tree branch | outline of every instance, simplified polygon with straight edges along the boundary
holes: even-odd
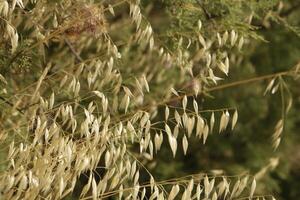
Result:
[[[78,53],[77,53],[72,45],[69,40],[65,38],[65,40],[64,40],[71,51],[77,60],[79,62],[83,62],[83,60]]]
[[[0,99],[5,103],[13,108],[14,108],[14,105],[6,99],[4,97],[0,96]],[[22,114],[24,114],[24,113],[21,109],[17,108],[15,109]]]

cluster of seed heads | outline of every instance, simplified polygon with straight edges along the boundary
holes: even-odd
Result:
[[[7,155],[7,164],[5,172],[0,175],[0,199],[62,199],[73,192],[80,176],[84,174],[88,176],[88,180],[81,192],[80,199],[102,199],[114,196],[124,199],[145,199],[147,195],[151,199],[165,199],[172,200],[179,197],[183,199],[234,199],[248,191],[249,199],[253,198],[257,182],[248,175],[237,176],[231,179],[223,175],[213,175],[201,174],[176,180],[157,182],[147,169],[150,182],[140,183],[140,171],[145,170],[135,154],[146,160],[153,160],[163,145],[169,146],[171,155],[175,157],[180,145],[184,154],[188,153],[189,140],[193,137],[205,144],[210,133],[217,132],[222,133],[230,127],[234,128],[238,119],[237,109],[221,109],[214,111],[203,111],[198,104],[197,97],[205,87],[223,80],[214,74],[221,72],[228,76],[230,69],[230,50],[235,47],[240,51],[244,43],[244,37],[234,30],[227,30],[207,36],[200,19],[198,23],[194,35],[196,39],[182,37],[178,38],[178,50],[172,51],[156,39],[151,23],[144,18],[139,1],[123,1],[113,5],[83,3],[75,6],[70,3],[71,15],[68,16],[42,5],[43,1],[31,1],[39,10],[32,9],[31,13],[37,13],[40,18],[24,19],[25,27],[34,29],[31,36],[40,44],[47,46],[51,41],[56,42],[55,37],[74,37],[79,49],[83,51],[92,45],[96,46],[97,56],[74,64],[52,61],[47,64],[34,86],[30,91],[30,99],[26,96],[20,98],[19,104],[30,104],[23,114],[17,113],[24,122],[13,130],[21,139],[11,141]],[[126,48],[121,48],[110,34],[109,23],[106,19],[107,11],[114,17],[117,7],[122,3],[129,3],[128,19],[134,30]],[[15,5],[3,0],[0,3],[0,20],[5,19],[5,34],[11,41],[12,53],[17,49],[19,37],[10,15],[20,15],[19,10],[14,11],[16,4],[21,10],[30,2],[19,0],[13,1]],[[43,23],[46,16],[51,16],[53,21],[51,30],[47,32],[43,27],[37,27],[29,22]],[[193,93],[188,94],[173,88],[192,81]],[[134,62],[126,67],[123,60],[137,45],[140,49],[131,56]],[[162,99],[153,100],[154,85],[161,87]],[[163,77],[173,70],[181,77],[170,80]],[[157,114],[159,109],[164,106],[164,120],[159,120]],[[50,79],[60,83],[56,87],[50,88],[47,83]],[[101,33],[101,37],[97,38],[84,33]],[[171,106],[170,99],[174,98],[180,106]],[[10,132],[2,132],[1,141],[5,140]],[[131,145],[139,146],[139,152],[132,152]],[[72,51],[63,52],[66,60],[71,56]],[[280,122],[277,127],[276,139],[282,128]],[[96,172],[101,167],[101,178],[97,179]],[[202,113],[210,113],[210,119],[205,118]],[[6,77],[0,75],[1,81],[7,83]],[[193,110],[189,109],[187,105],[193,105]],[[219,128],[214,128],[216,122]],[[50,14],[45,11],[51,9]],[[252,182],[248,188],[248,182]]]

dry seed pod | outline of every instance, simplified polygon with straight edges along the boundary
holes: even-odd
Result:
[[[126,114],[130,103],[130,98],[127,94],[125,95],[124,96],[121,102],[120,107],[124,109],[125,110],[125,114]]]
[[[154,142],[156,151],[157,154],[158,149],[159,151],[162,143],[162,138],[156,133],[154,138]]]
[[[1,8],[2,8],[0,13],[0,17],[1,15],[6,18],[7,16],[8,18],[9,10],[9,5],[7,1],[1,1],[0,4],[1,4]]]
[[[281,141],[281,138],[277,138],[273,143],[273,148],[275,151],[278,147]]]
[[[179,96],[179,95],[175,89],[173,88],[170,89],[171,91],[174,95]]]
[[[225,31],[222,38],[222,44],[226,44],[227,40],[229,35],[228,36],[228,31]]]
[[[192,117],[188,117],[187,120],[187,128],[186,126],[187,129],[188,137],[190,137],[192,132],[194,128],[195,123],[195,119],[194,116]]]
[[[7,84],[7,82],[5,78],[1,73],[0,76],[0,81],[5,84]],[[5,93],[6,93],[6,92],[5,91]]]
[[[168,200],[174,200],[178,193],[179,193],[180,189],[179,185],[177,184],[173,186],[170,193],[169,192]]]
[[[213,84],[217,84],[217,81],[222,80],[224,80],[222,78],[215,76],[212,70],[212,69],[209,68],[209,78],[215,83]]]
[[[143,75],[142,78],[143,85],[145,86],[147,92],[150,92],[149,85],[145,75]]]
[[[276,78],[273,78],[269,83],[267,87],[266,86],[266,91],[265,89],[264,95],[266,95],[266,93],[270,91],[272,88],[275,82]]]
[[[188,147],[188,141],[186,135],[184,135],[182,141],[182,143],[184,155],[186,155]]]
[[[230,199],[236,197],[237,195],[238,188],[239,188],[241,183],[240,178],[235,184],[233,187],[232,191],[231,192]]]
[[[210,53],[207,53],[206,56],[206,67],[210,67],[210,66],[212,62],[212,58]]]
[[[142,191],[142,193],[140,199],[141,200],[143,200],[145,197],[146,192],[146,188],[144,187]]]
[[[169,135],[168,138],[169,142],[173,155],[173,157],[175,157],[177,149],[177,141],[175,137],[173,135]]]
[[[185,94],[182,101],[183,110],[185,111],[186,110],[187,102],[187,97]]]
[[[188,129],[188,116],[186,112],[184,112],[182,116],[183,127],[187,129]]]
[[[201,34],[199,32],[198,37],[198,39],[200,43],[203,47],[205,50],[207,47],[207,45],[205,40]]]
[[[227,55],[225,59],[225,65],[228,72],[229,70],[229,59]]]
[[[231,46],[234,46],[237,40],[238,36],[238,35],[233,29],[231,32],[231,36],[230,40]]]
[[[279,138],[280,138],[281,135],[284,127],[284,123],[283,119],[282,119],[278,121],[275,127],[275,131],[273,135],[272,134],[272,138],[274,141],[277,140]]]
[[[60,84],[60,88],[62,88],[65,84],[68,78],[68,75],[65,75],[63,79],[61,80]]]
[[[218,64],[218,68],[227,76],[228,76],[228,72],[229,70],[228,66],[226,66],[221,60]]]
[[[216,192],[214,192],[212,198],[212,200],[217,200],[218,196]]]
[[[152,51],[154,47],[154,39],[155,38],[151,37],[149,43],[149,47],[150,51]]]
[[[173,134],[175,138],[177,138],[179,133],[179,126],[177,123],[176,126],[174,128]]]
[[[280,85],[280,83],[276,84],[273,88],[272,87],[271,94],[275,94],[278,90]]]
[[[53,107],[55,99],[55,96],[53,92],[52,93],[49,100],[49,109],[51,110]]]
[[[225,113],[223,112],[220,120],[219,131],[220,134],[223,130],[225,130],[228,124],[230,117],[229,112],[227,111]]]
[[[207,124],[204,126],[203,133],[203,143],[204,145],[206,141],[208,136],[209,130],[209,128]]]
[[[212,134],[214,126],[215,122],[215,119],[214,112],[212,112],[210,120],[210,131]]]
[[[256,187],[256,182],[255,178],[254,178],[251,185],[250,194],[249,196],[251,200],[253,197],[253,195],[255,191]]]
[[[203,189],[200,188],[203,187],[199,184],[198,183],[196,190],[196,194],[195,195],[197,200],[201,200],[200,199]],[[194,199],[194,198],[193,197],[193,199]]]
[[[202,23],[200,19],[199,18],[197,25],[198,23],[198,30],[200,31],[202,27]]]
[[[195,113],[198,114],[198,105],[196,100],[194,98],[193,101],[193,105]]]
[[[233,130],[237,122],[238,118],[238,113],[236,109],[233,115],[232,122],[232,127],[231,125],[232,130]]]
[[[165,120],[167,121],[169,117],[169,109],[167,105],[165,108]]]
[[[97,200],[98,194],[97,188],[97,184],[93,176],[92,181],[92,192],[93,200]]]
[[[141,83],[139,81],[136,77],[135,80],[136,86],[141,95],[144,96],[144,95]]]
[[[223,46],[222,45],[222,39],[219,33],[217,33],[217,38],[219,47]]]
[[[208,177],[207,174],[204,178],[204,189],[205,197],[208,197],[210,192],[210,186]]]
[[[166,124],[165,125],[165,130],[168,136],[171,136],[172,134],[170,127]]]
[[[291,98],[289,98],[287,104],[286,109],[286,113],[288,113],[289,112],[291,108],[293,103],[293,99]]]
[[[177,124],[181,126],[182,126],[182,123],[181,120],[182,122],[181,117],[179,114],[177,110],[175,110],[174,113],[175,119]]]
[[[196,135],[200,138],[201,138],[204,128],[205,124],[204,120],[200,117],[202,116],[197,116],[197,122],[196,131]]]
[[[114,16],[115,16],[115,13],[113,8],[111,4],[109,4],[108,7],[110,13]]]
[[[244,38],[245,37],[241,36],[238,44],[238,50],[241,50],[243,46],[244,42]]]

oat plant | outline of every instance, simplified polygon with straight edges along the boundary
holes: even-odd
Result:
[[[234,129],[238,121],[238,110],[234,107],[229,107],[214,109],[203,109],[202,100],[211,97],[213,91],[258,80],[270,80],[265,94],[280,92],[282,96],[282,118],[278,120],[272,139],[275,150],[280,145],[285,119],[285,115],[292,105],[292,98],[288,94],[288,87],[284,80],[285,76],[297,76],[299,65],[288,71],[234,83],[224,84],[232,68],[237,65],[244,49],[254,41],[263,39],[256,31],[255,23],[261,23],[266,15],[276,14],[282,2],[277,1],[219,0],[208,1],[184,0],[157,0],[153,1],[141,0],[0,0],[0,100],[0,154],[1,158],[0,187],[0,199],[61,199],[71,197],[74,192],[80,193],[77,198],[84,199],[198,199],[275,199],[271,194],[255,194],[256,180],[253,174],[230,175],[205,172],[184,177],[161,181],[157,181],[147,168],[147,163],[155,159],[161,148],[169,148],[169,156],[176,157],[179,150],[185,155],[189,150],[190,139],[205,144],[209,137],[219,137],[225,130]],[[86,176],[87,182],[80,186],[79,181],[80,176]],[[141,182],[140,173],[148,180]]]

